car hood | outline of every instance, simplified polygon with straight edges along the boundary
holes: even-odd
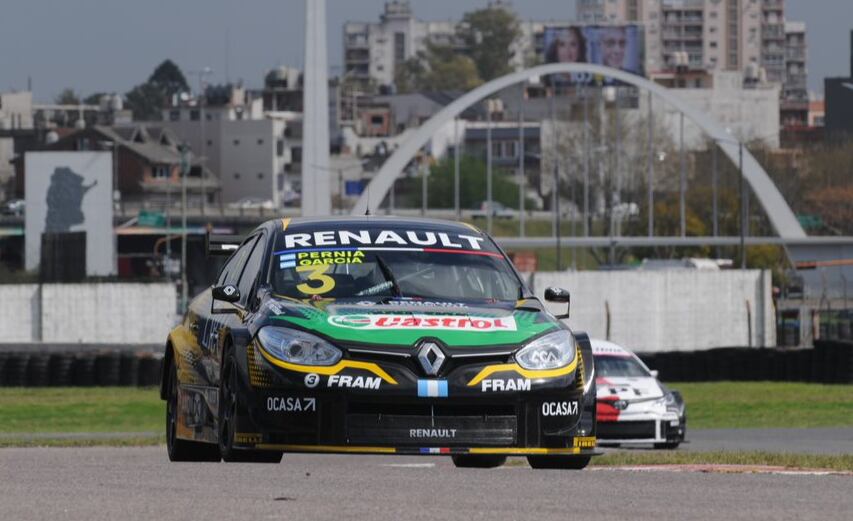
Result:
[[[269,313],[267,324],[284,325],[312,332],[333,341],[344,343],[392,346],[413,346],[422,338],[435,338],[449,347],[475,347],[518,346],[533,338],[561,327],[554,317],[545,311],[539,302],[533,299],[514,302],[480,303],[403,299],[386,302],[366,300],[344,302],[340,301],[297,302],[288,300],[270,299],[265,306]]]
[[[650,377],[616,377],[608,376],[596,378],[597,390],[597,396],[599,400],[621,400],[632,401],[657,399],[662,397],[664,393],[657,379]]]

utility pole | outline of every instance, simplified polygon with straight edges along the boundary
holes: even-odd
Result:
[[[653,119],[653,96],[651,92],[648,93],[648,155],[647,162],[648,216],[648,236],[653,238],[654,234],[654,142]]]
[[[589,134],[588,99],[588,92],[587,87],[585,84],[582,88],[584,103],[583,109],[584,123],[583,131],[584,151],[583,192],[583,230],[585,238],[589,236],[589,181],[590,157]]]
[[[743,174],[743,144],[741,140],[738,144],[739,146],[738,167],[740,175],[740,211],[741,215],[740,238],[740,253],[741,259],[740,266],[742,270],[746,269],[745,235],[747,231],[747,226],[748,218],[746,210],[746,205],[745,201],[747,196],[746,192],[745,181]]]
[[[526,184],[525,167],[525,145],[524,112],[523,112],[525,100],[525,83],[521,83],[519,102],[518,119],[519,144],[517,148],[518,158],[519,214],[519,237],[525,237],[525,188]]]
[[[681,237],[686,237],[686,161],[684,141],[684,113],[681,111],[679,128],[680,136],[680,188],[679,192],[680,202],[679,206],[680,212],[680,231]]]
[[[187,258],[187,179],[190,169],[190,154],[189,147],[186,143],[181,146],[181,211],[182,217],[181,242],[182,246],[181,251],[181,312],[183,313],[187,311],[188,295]]]
[[[486,131],[487,143],[486,157],[487,161],[487,184],[486,188],[487,194],[487,232],[491,235],[493,226],[493,211],[492,162],[492,117],[491,112],[492,106],[491,99],[486,99],[487,123],[487,127]]]
[[[716,237],[719,235],[719,222],[718,199],[718,186],[719,182],[718,167],[718,144],[714,143],[712,150],[712,200],[713,223],[712,222],[713,236]],[[718,245],[716,248],[716,257],[720,259],[720,249]]]
[[[454,208],[457,221],[461,220],[460,191],[460,156],[459,152],[460,144],[458,127],[460,122],[458,118],[454,118],[454,123],[454,201]],[[393,185],[392,187],[392,195],[393,193]]]

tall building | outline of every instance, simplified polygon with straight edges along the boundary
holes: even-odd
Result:
[[[380,87],[393,85],[398,65],[426,50],[428,43],[453,46],[458,52],[465,52],[465,44],[457,35],[457,21],[423,21],[416,18],[409,2],[405,0],[394,0],[386,3],[378,23],[364,22],[347,22],[344,26],[344,76],[367,82],[373,82]],[[531,64],[543,55],[543,29],[550,25],[569,25],[569,21],[550,21],[546,22],[522,21],[519,26],[521,34],[513,46],[513,58],[512,65],[516,70]],[[493,0],[487,4],[492,8],[512,9],[506,1]]]
[[[639,23],[645,28],[645,69],[648,76],[665,85],[677,87],[709,87],[713,71],[741,71],[747,82],[769,81],[782,84],[783,123],[805,121],[807,114],[805,43],[805,24],[785,21],[784,0],[578,0],[576,5],[578,21],[583,23],[610,24]]]
[[[781,115],[783,126],[791,127],[800,126],[814,126],[809,124],[810,101],[807,84],[805,24],[801,22],[785,22],[785,29],[786,42],[785,47],[785,78],[783,82],[784,88],[782,95]]]

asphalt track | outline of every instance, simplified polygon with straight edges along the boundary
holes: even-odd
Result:
[[[853,475],[740,474],[696,472],[645,472],[623,469],[599,469],[580,471],[534,471],[517,459],[502,468],[490,470],[456,469],[448,458],[334,455],[287,455],[281,465],[168,463],[163,446],[142,448],[0,449],[0,519],[14,521],[57,519],[84,520],[234,519],[251,521],[267,519],[391,520],[508,519],[661,520],[724,519],[728,520],[853,519]]]

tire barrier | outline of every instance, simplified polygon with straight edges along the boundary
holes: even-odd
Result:
[[[853,383],[853,342],[831,341],[817,341],[814,348],[798,349],[756,348],[721,348],[703,351],[688,351],[637,353],[651,369],[658,369],[660,378],[665,381],[776,381],[828,383]],[[111,351],[78,353],[66,352],[0,352],[0,386],[12,387],[37,386],[156,386],[160,383],[162,356],[149,353],[139,353]]]
[[[0,387],[97,386],[159,386],[162,358],[160,354],[111,351],[107,352],[0,352]]]
[[[652,369],[658,370],[660,378],[665,381],[699,382],[704,381],[769,381],[831,383],[853,383],[853,342],[831,341],[817,341],[814,348],[798,349],[758,348],[720,348],[703,351],[638,353],[639,357]]]

